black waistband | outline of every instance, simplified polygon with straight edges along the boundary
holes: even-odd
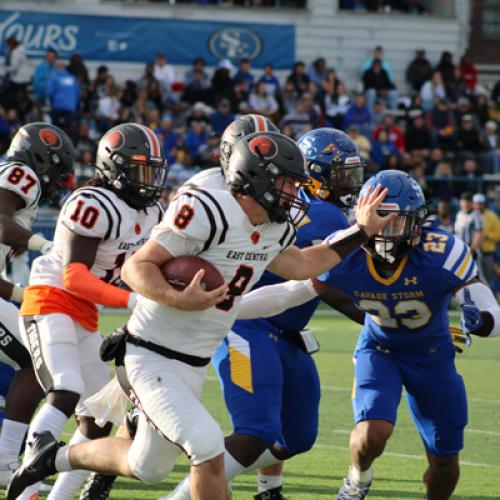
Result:
[[[181,353],[142,339],[132,335],[127,330],[126,342],[147,349],[170,359],[174,359],[195,367],[203,367],[209,364],[211,358],[204,358],[192,355]]]

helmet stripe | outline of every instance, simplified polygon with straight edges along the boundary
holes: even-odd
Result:
[[[254,119],[255,125],[255,131],[258,132],[263,132],[268,130],[267,123],[264,117],[260,115],[254,114],[256,115],[252,115]]]
[[[141,125],[138,126],[145,132],[145,133],[148,138],[151,152],[152,152],[152,156],[156,157],[160,157],[160,153],[161,149],[160,147],[159,140],[154,132],[149,128],[145,126]]]

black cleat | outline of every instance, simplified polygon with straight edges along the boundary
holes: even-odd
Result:
[[[34,434],[34,439],[30,451],[33,457],[29,463],[21,465],[14,474],[7,488],[7,500],[15,500],[28,486],[32,485],[48,476],[55,474],[57,472],[55,468],[55,459],[57,451],[64,443],[59,443],[48,430],[43,432]]]
[[[286,500],[286,498],[283,494],[283,488],[282,486],[278,486],[278,487],[267,490],[256,495],[254,497],[255,500]]]
[[[87,479],[80,495],[79,500],[107,500],[108,498],[114,482],[116,480],[116,476],[112,475],[107,475],[95,472],[92,472]]]

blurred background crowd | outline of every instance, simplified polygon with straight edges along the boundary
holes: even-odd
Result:
[[[500,171],[500,149],[498,125],[500,98],[500,80],[489,90],[479,83],[475,66],[465,55],[456,61],[450,52],[443,52],[439,60],[429,61],[424,50],[418,50],[406,66],[407,88],[398,90],[393,78],[393,67],[381,46],[376,46],[359,69],[359,84],[354,88],[346,88],[341,76],[321,58],[311,61],[296,61],[285,79],[277,78],[270,63],[262,70],[254,70],[249,59],[241,59],[237,66],[223,59],[216,68],[208,69],[203,58],[197,57],[189,70],[181,74],[168,62],[168,54],[160,53],[138,73],[120,85],[107,66],[102,65],[91,75],[80,54],[74,54],[69,61],[60,60],[55,50],[48,50],[43,61],[33,67],[27,59],[25,49],[15,37],[8,37],[5,74],[0,91],[0,155],[4,155],[11,138],[19,126],[29,121],[49,121],[65,130],[72,138],[79,153],[71,188],[77,187],[92,177],[97,142],[103,133],[116,124],[132,121],[144,124],[154,129],[163,142],[171,171],[165,193],[165,203],[171,191],[201,169],[218,165],[220,137],[226,126],[241,113],[257,113],[268,117],[294,140],[315,127],[330,126],[344,130],[356,143],[367,164],[367,176],[386,168],[405,169],[421,184],[437,210],[434,223],[455,231],[478,252],[486,256],[483,267],[487,275],[500,274],[495,258],[500,229],[496,210],[500,195],[496,189]],[[346,2],[344,8],[378,8],[390,3],[396,9],[396,2]],[[401,6],[417,3],[400,1]],[[486,209],[487,198],[492,209]]]

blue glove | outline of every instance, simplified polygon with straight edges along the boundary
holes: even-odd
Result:
[[[468,288],[464,288],[464,303],[460,305],[462,312],[460,321],[460,325],[464,333],[468,334],[477,330],[482,327],[483,323],[481,312],[472,299]]]

